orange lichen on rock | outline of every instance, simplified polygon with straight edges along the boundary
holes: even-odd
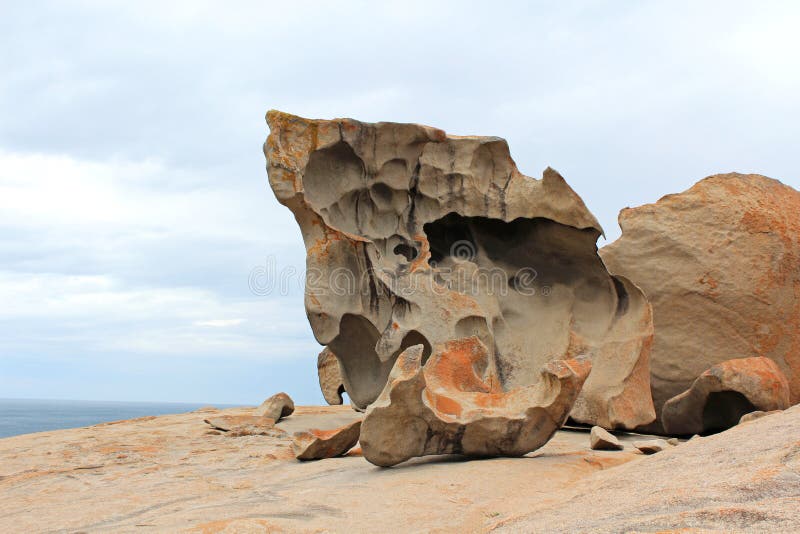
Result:
[[[565,421],[591,369],[591,363],[587,358],[547,363],[535,383],[505,391],[489,386],[486,377],[492,373],[489,351],[476,336],[436,345],[426,363],[422,365],[423,345],[411,346],[400,355],[380,396],[368,409],[362,427],[360,440],[365,459],[377,465],[391,466],[417,456],[454,453],[470,456],[521,456],[544,445]]]
[[[762,176],[732,173],[705,178],[683,193],[666,196],[656,203],[621,211],[619,218],[623,236],[599,252],[611,272],[623,274],[642,288],[653,306],[655,335],[650,364],[653,397],[658,414],[667,401],[687,390],[704,371],[733,357],[765,357],[774,361],[788,380],[791,402],[800,403],[800,192],[776,180]]]
[[[311,429],[301,432],[295,433],[292,446],[295,456],[299,460],[315,460],[334,457],[343,455],[356,445],[359,439],[361,419],[339,428],[327,430]]]

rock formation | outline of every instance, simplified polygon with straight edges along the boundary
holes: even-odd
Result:
[[[643,289],[653,305],[655,337],[650,365],[653,396],[658,414],[666,401],[688,389],[696,378],[714,365],[729,359],[762,356],[774,360],[789,380],[791,403],[800,402],[800,193],[792,188],[760,175],[727,174],[706,178],[683,193],[666,196],[656,203],[621,211],[619,218],[622,237],[601,250],[601,256],[611,272],[626,276]]]
[[[272,419],[276,422],[283,418],[287,417],[293,413],[295,408],[294,403],[288,394],[282,392],[271,396],[267,399],[254,411],[254,415],[259,416],[267,417]]]
[[[434,345],[432,354],[423,366],[424,347],[417,344],[401,353],[389,376],[387,385],[377,400],[368,408],[362,428],[360,441],[364,457],[378,466],[391,466],[414,457],[435,454],[461,454],[469,456],[521,456],[544,445],[565,422],[591,367],[589,359],[577,359],[547,362],[534,384],[507,388],[485,345],[476,337]]]
[[[399,355],[410,346],[423,345],[422,364],[435,345],[476,335],[488,349],[488,357],[504,390],[527,387],[548,362],[586,355],[592,359],[594,369],[572,411],[574,420],[610,428],[631,428],[651,422],[655,416],[650,395],[648,359],[652,337],[651,308],[640,290],[624,277],[610,275],[597,254],[596,241],[602,230],[594,217],[557,172],[548,168],[540,181],[519,173],[503,138],[450,136],[435,128],[411,124],[363,123],[349,119],[310,120],[271,110],[266,117],[271,131],[264,148],[270,184],[278,200],[294,213],[307,249],[306,311],[316,339],[338,357],[343,385],[356,409],[365,409],[378,398]]]
[[[764,411],[782,410],[790,407],[790,395],[788,381],[774,361],[761,357],[728,360],[715,365],[700,375],[688,390],[674,397],[665,403],[662,412],[662,421],[665,431],[671,434],[698,434],[725,430],[739,423],[743,415],[757,410]]]
[[[313,429],[306,431],[295,433],[292,446],[295,456],[299,460],[315,460],[340,456],[348,452],[358,442],[362,421],[358,420],[342,427],[330,430]]]
[[[328,347],[325,347],[318,356],[317,365],[319,384],[325,400],[329,405],[339,405],[343,404],[343,397],[342,395],[345,391],[340,365],[338,359]]]

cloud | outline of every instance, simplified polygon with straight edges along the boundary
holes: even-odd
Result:
[[[238,318],[236,319],[214,319],[202,321],[196,321],[194,324],[197,326],[203,326],[217,328],[223,328],[227,327],[236,326],[240,324],[246,320]]]
[[[58,350],[72,350],[118,355],[142,352],[174,357],[194,357],[200,354],[224,354],[228,357],[275,359],[304,357],[316,351],[303,313],[293,313],[292,306],[286,306],[288,297],[239,299],[221,298],[210,291],[193,288],[131,288],[108,276],[74,276],[55,274],[29,274],[0,272],[0,301],[10,304],[0,309],[0,320],[3,324],[28,323],[32,326],[22,330],[9,328],[0,339],[0,353],[13,354],[16,349],[45,342]],[[31,339],[31,331],[47,332],[45,338]],[[234,319],[208,319],[233,315]],[[282,339],[265,342],[277,335]]]
[[[299,398],[317,399],[314,359],[317,349],[306,322],[299,280],[282,292],[256,297],[247,284],[252,270],[266,265],[302,271],[305,255],[296,222],[269,192],[261,146],[267,133],[263,117],[269,107],[313,117],[336,117],[428,123],[456,134],[504,135],[521,170],[536,177],[548,164],[559,170],[593,210],[611,239],[620,234],[615,221],[620,208],[652,201],[720,171],[760,172],[800,188],[796,141],[800,136],[800,71],[795,66],[800,40],[794,26],[800,6],[784,2],[529,3],[443,2],[241,2],[231,6],[198,0],[189,2],[112,4],[90,1],[6,4],[0,24],[0,281],[0,396],[36,396],[51,391],[67,396],[134,398],[146,383],[152,397],[176,400],[209,398],[196,392],[219,391],[219,400],[261,397],[261,387],[298,388]]]

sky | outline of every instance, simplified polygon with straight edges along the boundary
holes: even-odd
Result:
[[[268,186],[261,146],[267,136],[264,113],[273,108],[308,117],[424,123],[458,134],[497,135],[506,138],[521,172],[538,178],[548,165],[559,171],[598,217],[610,242],[618,237],[617,212],[687,188],[706,175],[733,171],[764,174],[800,189],[800,3],[718,1],[608,2],[243,2],[0,2],[0,398],[49,398],[255,404],[277,391],[286,391],[299,403],[323,403],[316,377],[317,344],[305,318],[302,295],[303,245],[291,213],[276,202]],[[265,272],[283,273],[286,283],[269,291],[259,285]]]

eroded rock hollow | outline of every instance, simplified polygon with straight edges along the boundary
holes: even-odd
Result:
[[[609,428],[631,428],[651,422],[655,416],[650,392],[648,359],[653,334],[651,308],[641,291],[623,276],[611,276],[598,256],[596,242],[602,231],[594,216],[558,173],[548,168],[539,180],[521,174],[511,158],[506,141],[496,137],[450,136],[441,130],[416,124],[364,123],[349,119],[310,120],[271,110],[266,117],[271,131],[264,148],[271,187],[279,201],[295,214],[307,249],[306,311],[316,339],[338,358],[341,380],[354,408],[364,410],[379,397],[400,354],[409,347],[421,345],[423,365],[436,345],[473,336],[485,346],[501,392],[536,383],[547,362],[585,356],[591,360],[593,369],[571,411],[572,419]]]

